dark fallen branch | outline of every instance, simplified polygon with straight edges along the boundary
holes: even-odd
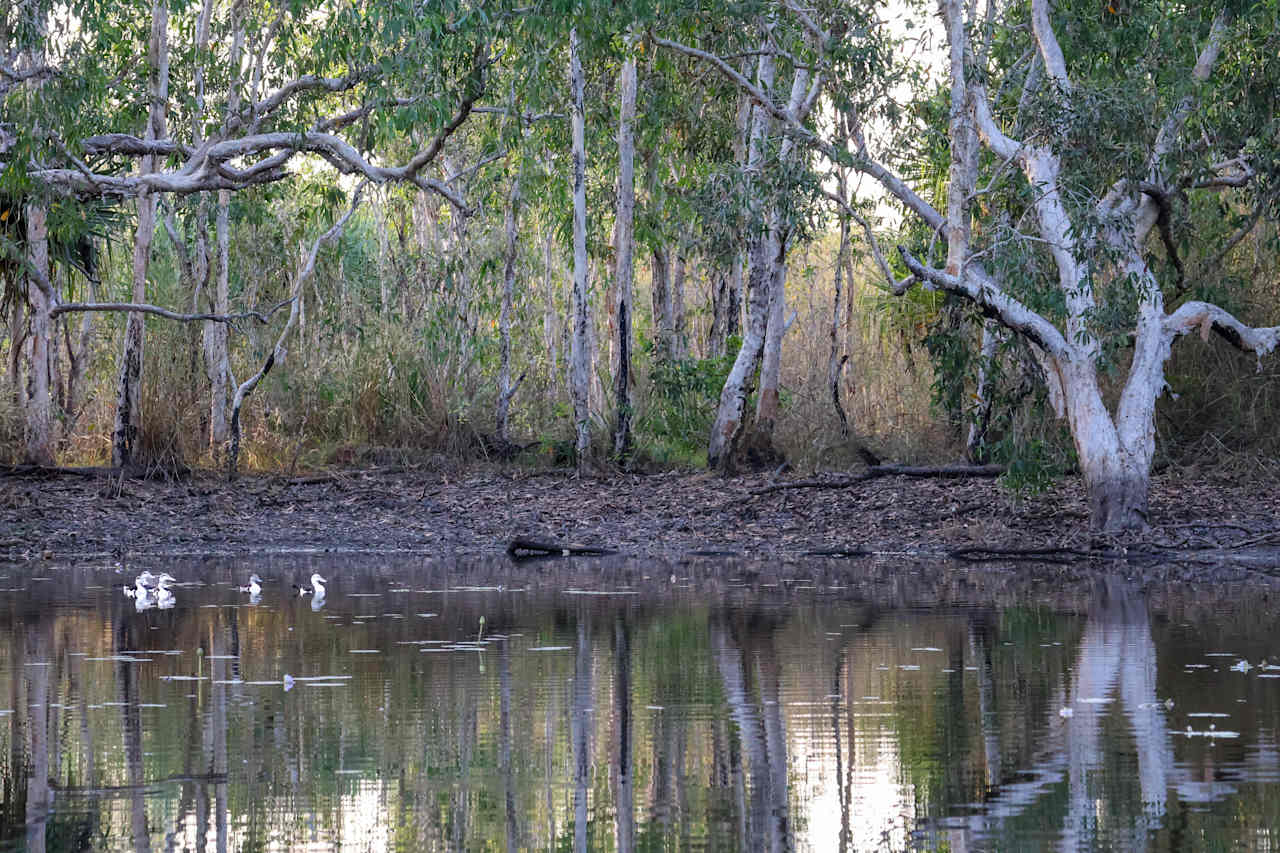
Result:
[[[851,477],[833,478],[814,478],[766,486],[752,491],[753,496],[783,490],[813,488],[835,489],[846,488],[881,477],[896,476],[923,478],[942,478],[947,479],[973,477],[987,478],[1000,476],[1005,473],[1005,465],[972,465],[910,466],[891,464],[870,465],[863,473]]]
[[[805,556],[846,558],[872,556],[874,552],[862,548],[852,547],[834,547],[809,550],[804,552]]]
[[[578,544],[560,543],[524,537],[516,537],[508,544],[507,553],[511,556],[517,558],[581,556],[601,556],[619,553],[613,549]]]

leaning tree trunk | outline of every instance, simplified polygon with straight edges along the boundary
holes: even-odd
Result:
[[[588,266],[586,236],[584,82],[581,63],[579,39],[575,28],[570,31],[570,82],[572,93],[572,127],[573,265],[571,339],[569,377],[575,429],[575,449],[579,473],[583,471],[590,442],[589,422],[590,364],[590,340],[591,330],[588,314]]]
[[[743,341],[723,388],[708,444],[708,465],[723,472],[732,471],[736,463],[734,457],[742,430],[745,407],[764,344],[770,294],[773,259],[776,255],[776,233],[769,231],[753,236],[750,252],[750,273],[748,285],[748,319]],[[747,172],[758,176],[763,162],[765,137],[772,124],[768,111],[759,105],[753,108],[751,134],[748,145]],[[757,67],[757,83],[765,93],[772,90],[776,70],[775,61],[766,39]],[[762,206],[758,196],[753,195],[750,203],[756,215]]]
[[[35,284],[28,287],[28,299],[30,311],[30,337],[29,390],[25,401],[26,413],[25,457],[30,463],[53,466],[53,417],[50,374],[50,365],[53,342],[50,298]],[[49,282],[49,267],[47,225],[47,210],[43,205],[31,204],[26,211],[27,227],[28,258],[32,268],[32,274]]]
[[[760,374],[760,390],[757,402],[757,413],[754,431],[756,444],[773,455],[773,431],[780,412],[780,397],[782,342],[789,325],[785,317],[786,299],[785,284],[787,275],[786,258],[790,234],[790,226],[781,220],[779,209],[775,203],[769,217],[769,226],[775,235],[776,254],[771,260],[773,266],[770,278],[769,315]],[[803,68],[796,68],[793,76],[788,109],[792,115],[801,115],[803,103],[809,92],[809,72]],[[789,163],[796,158],[796,141],[789,136],[781,144],[778,156],[781,162]]]
[[[324,245],[340,238],[347,223],[360,204],[365,186],[363,182],[355,191],[349,208],[330,229],[316,239],[310,250],[303,255],[302,264],[291,294],[291,307],[289,317],[276,342],[261,368],[238,387],[232,401],[229,429],[229,450],[227,456],[228,479],[235,479],[241,440],[240,417],[243,403],[261,381],[277,363],[283,363],[287,354],[286,344],[295,327],[299,327],[305,286],[314,275],[319,251]]]
[[[633,126],[636,108],[637,70],[634,56],[629,56],[622,67],[620,78],[620,112],[618,136],[619,172],[616,229],[615,313],[617,320],[617,362],[614,375],[616,414],[613,442],[615,458],[624,463],[631,450],[632,403],[630,398],[631,370],[634,252],[633,230],[635,198],[634,183],[634,143]]]

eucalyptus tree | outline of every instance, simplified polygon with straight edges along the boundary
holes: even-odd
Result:
[[[225,322],[228,194],[252,186],[286,180],[307,156],[340,172],[379,183],[401,182],[441,196],[464,215],[471,210],[439,167],[448,140],[466,122],[484,94],[496,36],[514,11],[502,4],[396,2],[339,6],[237,2],[217,15],[211,2],[179,10],[193,17],[192,27],[170,21],[167,0],[155,0],[146,10],[123,4],[71,3],[77,24],[59,35],[61,62],[50,74],[40,111],[29,109],[15,122],[17,140],[4,155],[8,179],[24,192],[42,192],[71,197],[137,201],[132,300],[114,306],[131,314],[123,352],[113,456],[118,465],[131,462],[140,422],[135,390],[141,379],[141,324],[157,198],[219,191],[217,222],[220,267],[212,307]],[[388,140],[413,128],[426,138],[404,162],[388,164],[380,154]],[[210,335],[208,351],[212,384],[225,377],[219,335]],[[62,304],[53,310],[103,309],[103,305]],[[59,301],[51,287],[40,286],[41,293],[55,304]],[[137,32],[149,32],[145,45],[130,41]]]
[[[746,181],[745,215],[748,244],[747,320],[741,345],[723,389],[708,445],[708,464],[723,470],[732,470],[745,431],[747,402],[759,371],[753,443],[770,448],[780,404],[781,346],[788,324],[785,307],[786,253],[805,224],[807,208],[817,191],[810,164],[815,108],[830,82],[854,86],[861,81],[844,79],[882,61],[886,40],[875,26],[875,10],[868,5],[823,6],[822,13],[845,31],[834,37],[815,20],[816,12],[790,2],[764,3],[754,9],[754,27],[748,34],[722,33],[704,48],[652,33],[654,44],[714,66],[751,96],[743,171]],[[735,57],[755,56],[754,71],[741,71]]]
[[[1064,1],[1053,11],[1046,0],[1007,4],[992,2],[984,11],[949,0],[938,9],[948,42],[946,143],[951,155],[944,196],[930,201],[905,178],[911,168],[869,130],[877,106],[846,84],[837,91],[832,106],[855,119],[852,134],[819,133],[722,58],[683,44],[751,94],[791,137],[869,176],[947,244],[946,260],[940,267],[927,253],[900,248],[907,277],[895,280],[893,268],[870,234],[881,269],[899,294],[917,283],[956,294],[1023,339],[1037,358],[1054,408],[1070,427],[1097,531],[1118,531],[1146,526],[1156,402],[1165,389],[1164,365],[1174,339],[1191,332],[1217,333],[1237,347],[1265,356],[1280,342],[1280,328],[1254,328],[1181,286],[1179,248],[1166,226],[1179,209],[1208,194],[1226,206],[1275,211],[1277,63],[1276,11],[1268,5],[1179,7],[1153,2],[1106,8]],[[829,10],[806,9],[786,1],[778,19],[816,35],[835,56],[854,29],[839,30]],[[1211,259],[1236,244],[1230,234],[1220,247],[1189,240],[1192,250]],[[1241,229],[1254,227],[1252,216],[1242,216]],[[1119,400],[1107,405],[1113,387]]]

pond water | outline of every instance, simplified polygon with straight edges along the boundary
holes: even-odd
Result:
[[[1119,578],[1066,579],[1014,570],[979,572],[948,566],[835,563],[760,565],[707,561],[671,565],[639,562],[443,563],[420,558],[312,557],[172,562],[147,566],[176,576],[173,608],[140,610],[120,591],[142,567],[0,566],[0,850],[289,850],[807,850],[1274,849],[1280,819],[1280,672],[1276,614],[1268,582],[1143,587]],[[322,600],[293,592],[314,571],[330,581]],[[260,599],[235,590],[253,570],[266,578]]]

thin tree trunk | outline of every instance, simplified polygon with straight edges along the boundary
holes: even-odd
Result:
[[[210,383],[210,412],[209,443],[216,462],[219,458],[228,437],[227,396],[230,369],[227,325],[222,323],[208,323],[205,327],[205,347],[207,376]],[[215,219],[215,225],[218,259],[213,308],[214,313],[225,314],[229,309],[230,234],[229,228],[230,190],[219,190]]]
[[[678,361],[687,357],[687,339],[684,300],[684,291],[686,275],[686,260],[681,252],[676,252],[669,292],[669,303],[671,307],[672,327],[672,358]]]
[[[572,124],[573,262],[571,341],[569,374],[575,429],[575,448],[579,473],[584,470],[590,442],[590,340],[591,330],[588,314],[588,268],[586,235],[584,84],[577,28],[570,31],[570,65],[569,74],[572,93]]]
[[[966,456],[973,464],[982,464],[987,461],[989,454],[984,446],[992,412],[991,385],[991,376],[995,362],[999,340],[994,321],[987,319],[983,322],[975,394],[976,405],[973,411],[966,442]]]
[[[82,407],[79,398],[79,392],[85,376],[92,340],[94,312],[82,312],[77,339],[73,341],[68,320],[64,325],[68,363],[68,371],[66,377],[66,391],[64,397],[64,416],[63,435],[68,438],[73,434],[80,416]],[[87,289],[88,301],[92,302],[97,299],[96,269],[87,279]]]
[[[849,224],[847,215],[840,215],[840,243],[834,273],[834,289],[830,335],[830,350],[828,364],[828,382],[834,407],[840,422],[841,439],[846,442],[849,437],[848,419],[841,399],[840,388],[841,374],[849,356],[841,354],[840,325],[842,310],[844,262],[849,249]],[[840,191],[843,199],[845,192],[842,176]]]
[[[776,254],[772,260],[773,266],[770,278],[769,314],[760,373],[760,386],[754,430],[757,443],[771,450],[773,433],[780,411],[780,397],[782,342],[789,325],[786,319],[786,259],[790,238],[790,228],[781,221],[780,212],[775,203],[768,218],[770,229],[775,232]],[[788,109],[791,114],[799,114],[809,89],[810,73],[803,68],[796,68],[793,76]],[[784,163],[789,163],[795,158],[796,146],[794,138],[788,137],[782,141],[778,157]]]
[[[780,374],[783,337],[787,327],[785,315],[786,304],[785,291],[786,270],[785,261],[789,236],[784,232],[775,237],[776,253],[769,274],[768,317],[760,370],[760,384],[754,430],[756,439],[762,446],[771,448],[773,431],[780,411]]]
[[[616,413],[613,441],[614,455],[623,463],[630,453],[632,410],[630,395],[631,382],[634,251],[633,235],[635,198],[634,179],[634,143],[633,126],[636,108],[637,84],[637,68],[634,56],[628,56],[623,65],[620,76],[620,110],[618,135],[619,171],[616,228],[616,265],[615,278],[618,358],[614,378]]]
[[[543,324],[544,344],[548,357],[550,376],[559,376],[558,346],[560,325],[555,305],[555,299],[553,269],[552,232],[548,227],[543,237],[543,282],[544,304]]]
[[[290,315],[271,352],[260,369],[237,388],[232,403],[230,421],[230,449],[227,456],[228,478],[236,477],[241,435],[240,424],[240,413],[244,401],[277,362],[283,362],[287,354],[285,345],[294,328],[299,325],[306,284],[314,274],[319,251],[325,244],[339,239],[347,222],[359,206],[364,188],[362,183],[353,196],[351,205],[335,224],[315,241],[309,252],[303,256],[300,270],[293,289]]]
[[[498,388],[495,417],[497,435],[504,448],[510,445],[509,428],[509,411],[511,400],[524,376],[512,382],[511,357],[511,334],[518,241],[517,229],[520,198],[520,180],[518,175],[513,181],[505,219],[506,238],[503,291],[499,322],[500,346],[500,358]]]
[[[674,347],[670,308],[670,271],[669,256],[666,249],[656,247],[653,251],[651,264],[653,315],[653,320],[657,337],[657,357],[663,361],[669,361]]]
[[[39,286],[28,285],[28,298],[30,317],[30,351],[28,393],[25,401],[26,419],[25,459],[32,464],[54,465],[53,440],[53,415],[50,370],[53,322],[50,313],[49,299]],[[26,210],[27,228],[28,258],[36,276],[49,280],[49,269],[47,223],[47,210],[43,205],[31,204]]]
[[[133,463],[140,436],[141,414],[140,410],[145,316],[133,311],[127,319],[117,385],[115,418],[112,435],[112,464],[122,468]],[[169,55],[167,36],[168,13],[167,0],[152,0],[152,29],[149,48],[150,84],[150,106],[145,134],[147,142],[166,138],[166,111],[168,95]],[[133,282],[132,297],[135,303],[146,302],[146,282],[151,246],[155,228],[157,199],[148,191],[138,196],[138,218],[132,265]],[[142,158],[141,171],[145,173],[156,170],[156,156]]]

